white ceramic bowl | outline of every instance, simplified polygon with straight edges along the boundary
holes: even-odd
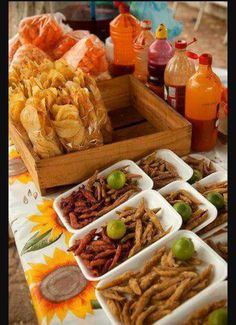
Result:
[[[147,205],[150,209],[161,207],[161,210],[157,214],[158,218],[159,218],[164,229],[166,230],[170,227],[172,227],[171,232],[167,234],[164,238],[168,237],[172,233],[177,231],[181,226],[182,222],[182,218],[180,216],[168,203],[157,191],[152,190],[148,190],[140,193],[128,201],[119,206],[116,210],[120,211],[126,206],[137,207],[138,203],[142,197],[144,198]],[[80,234],[75,234],[71,237],[69,245],[70,247],[74,244],[76,240],[81,239],[88,233],[93,229],[97,228],[98,229],[106,224],[109,220],[114,219],[119,219],[119,215],[113,210],[104,217],[96,220],[95,222],[91,223],[87,229],[83,229]],[[125,264],[130,262],[133,258],[128,259],[100,277],[93,277],[88,269],[84,264],[83,261],[79,256],[74,256],[82,272],[87,279],[91,281],[96,281],[101,280],[111,275],[118,270]],[[145,248],[134,256],[143,253],[149,247],[155,246],[161,239],[156,242]]]
[[[155,246],[149,246],[146,250],[135,256],[124,264],[118,269],[114,270],[112,275],[103,280],[98,283],[97,288],[98,288],[109,282],[118,276],[129,270],[137,271],[141,269],[145,262],[152,257],[155,251],[163,246],[171,247],[174,242],[179,238],[183,236],[190,238],[193,242],[194,246],[199,258],[204,261],[203,265],[198,266],[199,270],[200,271],[208,265],[213,263],[214,267],[214,273],[210,285],[217,283],[224,280],[227,275],[227,263],[210,247],[199,237],[191,231],[185,230],[180,230],[167,237],[165,237],[158,242],[157,242]],[[96,295],[97,299],[104,310],[107,316],[110,320],[112,324],[117,325],[123,325],[116,320],[110,311],[107,305],[106,300],[102,295],[99,290],[95,290]],[[186,304],[190,304],[194,297],[185,302],[173,311],[170,315],[177,313],[177,312],[181,314],[183,309]],[[165,320],[169,315],[166,316],[153,324],[160,325],[169,325],[172,324],[165,321]],[[208,289],[206,288],[200,292],[203,292]],[[198,293],[195,298],[201,294]]]
[[[181,179],[186,181],[191,178],[193,173],[193,169],[187,164],[178,156],[172,151],[168,149],[160,149],[154,152],[156,152],[156,158],[160,158],[170,163],[171,164],[175,167],[178,174]],[[151,155],[149,155],[144,158],[146,158]],[[138,164],[140,161],[140,160],[136,163]]]
[[[108,168],[107,168],[99,173],[98,175],[102,175],[104,176],[109,175],[112,171],[123,167],[129,165],[129,169],[128,169],[131,173],[138,174],[142,176],[142,178],[138,179],[138,185],[142,190],[142,191],[153,188],[153,182],[149,176],[145,173],[142,170],[137,164],[130,160],[123,160],[114,164]],[[62,209],[60,207],[60,202],[62,198],[66,198],[68,196],[74,191],[78,190],[81,186],[86,184],[89,181],[87,180],[78,185],[63,193],[58,196],[55,200],[53,204],[53,207],[58,215],[61,221],[68,231],[72,233],[79,233],[83,230],[90,226],[90,224],[80,229],[75,229],[71,227],[71,226],[64,216],[63,213]],[[105,214],[104,214],[100,219],[107,215]],[[135,192],[134,195],[138,195]]]
[[[192,231],[196,232],[203,228],[213,221],[216,218],[217,214],[217,210],[213,204],[212,204],[194,188],[188,183],[183,181],[176,181],[167,185],[161,189],[159,191],[160,194],[164,196],[171,192],[173,192],[179,190],[185,190],[192,194],[195,198],[201,202],[202,203],[198,206],[202,209],[208,211],[208,218],[201,224],[193,229]]]
[[[227,172],[225,171],[219,171],[217,172],[212,174],[206,177],[199,181],[198,182],[199,184],[204,186],[207,185],[220,182],[227,181]],[[212,229],[206,233],[200,236],[200,237],[204,239],[212,235],[217,232],[221,229],[225,228],[228,224],[228,222],[226,222]],[[196,188],[196,183],[192,186],[195,188]]]

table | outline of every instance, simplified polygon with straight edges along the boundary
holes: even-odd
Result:
[[[97,307],[94,287],[96,283],[87,281],[83,276],[74,258],[72,253],[67,252],[69,240],[71,235],[64,227],[61,223],[52,207],[53,200],[59,193],[43,197],[39,194],[14,145],[10,142],[9,151],[9,168],[10,172],[9,183],[9,222],[13,233],[31,295],[36,314],[40,325],[89,325],[93,324],[102,325],[109,325],[110,322],[103,311]],[[207,153],[201,153],[220,165],[227,170],[227,145],[222,145],[219,141],[214,150]],[[225,70],[223,76],[225,79]]]

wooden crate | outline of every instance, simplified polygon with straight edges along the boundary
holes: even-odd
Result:
[[[41,159],[35,154],[30,143],[23,141],[15,127],[10,122],[10,134],[19,152],[35,183],[42,195],[46,194],[48,190],[60,186],[79,183],[93,174],[96,169],[102,169],[120,160],[125,159],[137,160],[158,148],[169,148],[179,155],[189,154],[191,142],[191,124],[169,106],[161,99],[131,75],[127,75],[98,83],[102,96],[112,122],[113,130],[113,142],[100,147],[78,152],[71,153],[51,158]]]

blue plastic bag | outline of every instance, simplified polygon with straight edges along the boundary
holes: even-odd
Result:
[[[173,13],[172,9],[168,7],[167,1],[130,1],[130,10],[133,15],[140,20],[148,19],[152,20],[152,31],[155,32],[159,24],[161,23],[165,24],[168,29],[168,40],[172,40],[176,37],[181,34],[183,28],[183,24],[181,22],[177,21],[173,18]]]

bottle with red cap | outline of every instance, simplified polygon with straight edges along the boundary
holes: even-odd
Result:
[[[185,97],[185,93],[186,83],[191,76],[195,73],[195,66],[192,60],[189,59],[186,52],[187,46],[191,44],[197,40],[195,38],[191,43],[187,44],[186,40],[179,40],[175,42],[175,53],[173,57],[169,61],[167,64],[164,75],[164,79],[167,92],[167,99],[170,106],[171,106],[181,114],[184,115]]]
[[[167,29],[164,24],[160,24],[156,31],[156,39],[150,46],[148,52],[148,80],[146,85],[157,94],[162,98],[164,98],[164,73],[166,66],[168,62],[172,57],[174,53],[174,49],[167,39],[168,37]]]
[[[192,123],[192,151],[208,151],[213,149],[216,143],[217,138],[218,116],[219,105],[221,100],[222,88],[221,82],[217,75],[213,72],[211,67],[212,63],[212,55],[205,53],[199,57],[199,66],[197,72],[188,80],[186,85],[185,108],[185,117]]]
[[[135,38],[140,32],[140,22],[134,16],[130,14],[129,10],[129,6],[123,2],[115,1],[115,5],[119,7],[120,14],[110,22],[110,35],[113,43],[114,49],[114,60],[111,66],[111,72],[113,76],[116,76],[133,73],[134,72],[135,56],[133,46],[133,42]]]
[[[150,20],[142,20],[140,26],[141,26],[141,30],[140,34],[136,37],[133,44],[135,55],[135,67],[134,76],[143,82],[146,82],[147,78],[148,71],[147,66],[147,61],[148,49],[155,39],[155,38],[151,30],[152,28],[152,21]]]

